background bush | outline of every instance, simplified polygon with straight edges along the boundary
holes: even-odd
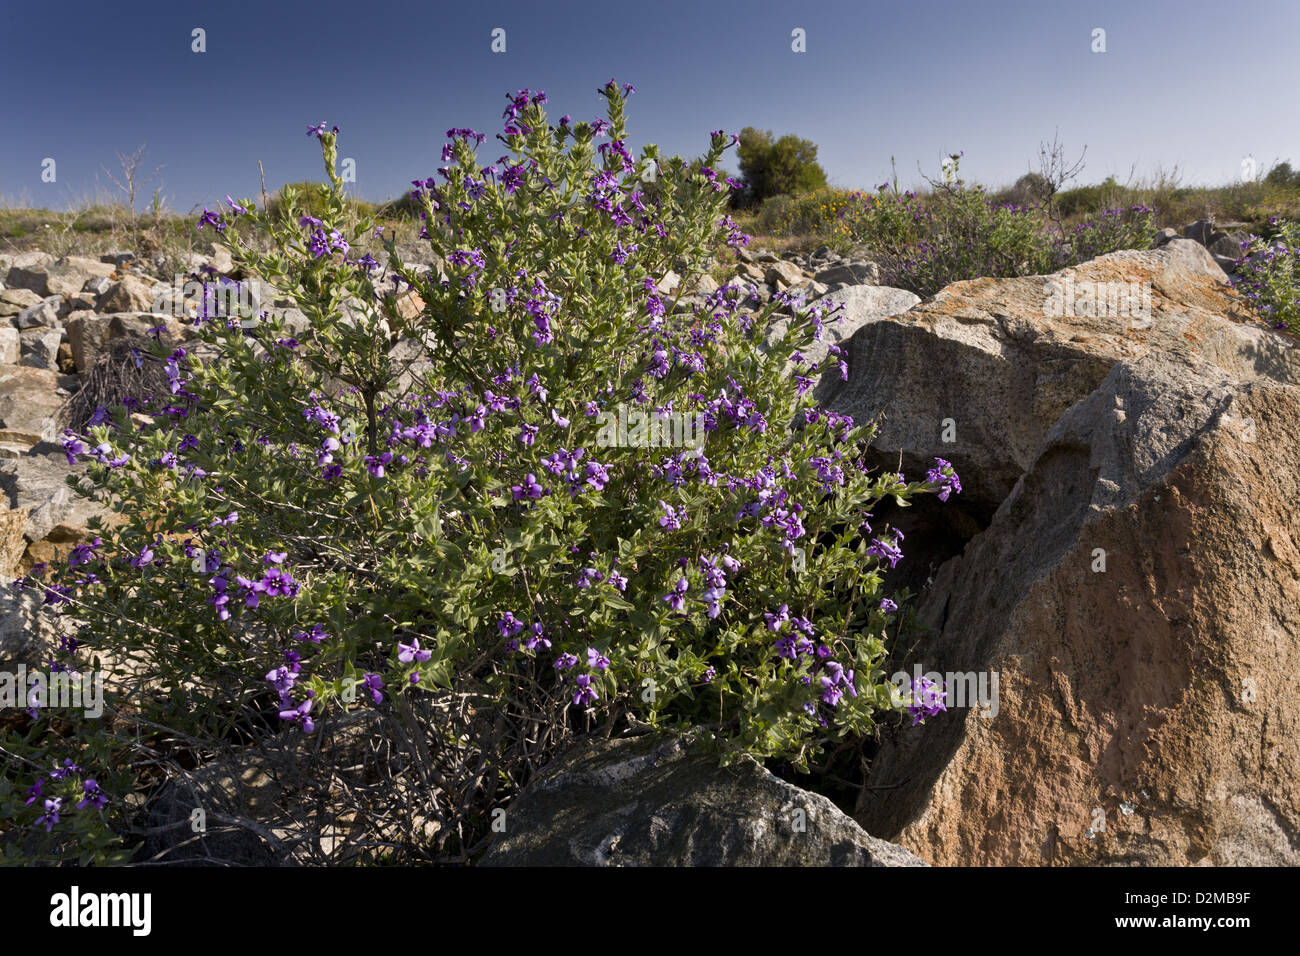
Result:
[[[770,132],[746,126],[741,132],[738,153],[740,174],[745,186],[741,199],[745,205],[757,205],[771,197],[783,195],[794,196],[827,186],[826,174],[816,160],[818,147],[810,141],[787,133],[778,139]]]

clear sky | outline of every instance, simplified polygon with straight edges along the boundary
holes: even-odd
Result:
[[[156,167],[170,208],[184,213],[227,194],[256,196],[260,158],[269,188],[321,174],[319,153],[305,126],[323,120],[341,127],[340,155],[356,160],[356,194],[374,200],[401,194],[410,179],[434,175],[445,130],[456,125],[497,133],[507,90],[545,89],[552,117],[594,118],[602,104],[595,90],[612,76],[638,87],[628,106],[631,145],[656,141],[668,154],[699,155],[711,130],[756,126],[813,140],[833,185],[868,188],[886,179],[894,155],[903,185],[919,184],[918,164],[935,176],[944,153],[963,150],[962,173],[995,185],[1008,184],[1035,164],[1039,142],[1056,133],[1072,154],[1088,146],[1082,183],[1179,167],[1185,183],[1223,183],[1237,178],[1247,155],[1264,167],[1281,158],[1300,166],[1300,84],[1296,83],[1300,0],[888,0],[612,0],[601,4],[573,0],[245,2],[23,2],[4,0],[0,28],[3,109],[0,113],[0,197],[58,209],[109,185],[100,164],[116,171],[115,155],[147,143],[147,170]],[[57,182],[41,182],[42,160],[56,159]],[[206,53],[192,53],[191,30],[206,30]],[[506,30],[506,52],[490,50],[495,28]],[[794,29],[806,31],[806,53],[791,51]],[[501,155],[491,139],[479,151],[484,162]],[[1105,52],[1092,52],[1096,28],[1105,30]]]

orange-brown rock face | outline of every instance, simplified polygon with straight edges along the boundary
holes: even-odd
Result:
[[[1114,254],[1071,270],[1074,283],[1150,283],[1150,310],[1136,315],[1052,315],[1050,277],[960,283],[900,317],[866,326],[852,341],[851,376],[830,406],[862,416],[885,412],[877,449],[920,463],[938,455],[952,461],[975,494],[1000,502],[990,524],[938,571],[919,612],[933,631],[909,657],[929,672],[997,675],[996,706],[959,708],[886,737],[856,815],[868,831],[905,846],[932,864],[1300,864],[1300,703],[1290,690],[1300,671],[1300,386],[1291,340],[1247,322],[1209,255],[1190,243],[1174,242],[1158,252]],[[956,441],[941,441],[944,418],[954,419]]]

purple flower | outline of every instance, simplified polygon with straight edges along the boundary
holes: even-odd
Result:
[[[867,550],[868,554],[884,559],[889,560],[892,569],[904,555],[894,542],[876,538]]]
[[[883,598],[880,603],[880,610],[884,613],[888,614],[898,610],[898,606],[891,600],[887,598]]]
[[[789,606],[782,604],[776,614],[769,612],[764,613],[767,629],[774,631],[780,630],[781,626],[790,620]]]
[[[523,622],[516,619],[511,612],[506,612],[498,623],[497,628],[502,637],[512,637],[520,632],[524,626]]]
[[[586,706],[592,703],[598,699],[598,695],[595,690],[591,685],[591,677],[586,674],[581,674],[576,677],[575,682],[578,688],[573,697],[573,704],[576,706]]]
[[[517,501],[525,498],[538,499],[546,493],[544,488],[537,482],[535,474],[527,473],[523,484],[511,486],[513,500]]]
[[[562,670],[570,668],[574,666],[579,662],[575,655],[566,652],[561,654],[554,663],[553,666],[556,670]]]
[[[519,441],[526,446],[533,447],[539,428],[538,426],[527,424],[521,425],[521,432],[519,437]]]
[[[936,466],[927,472],[927,482],[939,485],[938,496],[941,501],[946,501],[952,492],[961,493],[962,489],[961,483],[959,478],[950,462],[940,458],[936,458]]]
[[[72,549],[69,555],[68,562],[69,567],[73,568],[90,562],[95,556],[94,552],[102,543],[102,539],[97,537],[89,544],[78,545]]]
[[[384,683],[379,674],[367,673],[363,675],[363,687],[370,693],[371,697],[375,704],[383,703],[383,694],[381,693]]]
[[[315,728],[314,722],[309,715],[315,701],[309,696],[296,707],[282,709],[278,712],[280,719],[298,723],[303,733],[312,733]]]
[[[501,177],[500,181],[508,193],[513,194],[524,183],[523,170],[522,166],[515,165],[506,168]]]
[[[81,768],[70,758],[65,758],[62,767],[57,767],[49,773],[50,779],[62,779],[76,772],[80,772]]]
[[[206,225],[212,225],[218,233],[223,232],[226,226],[219,216],[205,208],[202,215],[199,220],[197,228],[200,230]]]
[[[668,603],[674,612],[682,612],[684,605],[684,594],[689,590],[689,585],[688,581],[684,576],[677,580],[673,590],[668,594],[662,597],[662,600]]]
[[[603,656],[595,649],[589,647],[587,650],[587,659],[589,667],[599,670],[606,670],[610,663],[609,659]]]
[[[659,525],[667,530],[679,530],[688,519],[684,506],[679,510],[659,499],[659,504],[666,514],[658,519]]]
[[[60,443],[64,449],[68,465],[71,466],[75,464],[77,456],[84,454],[88,451],[88,447],[68,429],[64,434],[64,437]]]
[[[87,778],[82,785],[86,797],[76,804],[77,809],[85,809],[88,805],[92,805],[97,809],[102,809],[108,804],[108,798],[99,787],[96,780],[92,778]]]
[[[935,716],[941,711],[948,710],[945,703],[946,691],[928,678],[923,677],[912,682],[912,703],[907,707],[913,719],[912,727],[922,723],[925,719]]]
[[[301,631],[295,632],[292,636],[295,640],[314,643],[318,645],[324,641],[328,636],[328,634],[320,623],[314,625],[310,631]]]
[[[539,646],[543,646],[549,649],[552,645],[551,641],[544,637],[544,630],[543,625],[539,622],[535,622],[532,626],[532,635],[526,642],[525,647],[529,650],[534,650]]]
[[[399,642],[399,653],[398,658],[401,663],[411,663],[414,659],[423,662],[430,660],[432,654],[431,650],[421,648],[418,637],[413,639],[412,643],[409,645]]]
[[[373,476],[377,478],[384,478],[386,473],[385,467],[393,461],[393,454],[390,452],[386,452],[379,456],[365,456],[364,461],[369,472]]]
[[[62,807],[62,798],[48,798],[44,802],[45,813],[35,821],[36,825],[44,824],[47,832],[51,831],[54,825],[60,822],[60,818],[59,814]]]

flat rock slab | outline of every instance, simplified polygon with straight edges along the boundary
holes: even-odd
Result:
[[[748,757],[728,767],[684,738],[647,735],[633,738],[582,741],[542,770],[506,812],[506,827],[479,863],[488,866],[925,866],[920,859],[900,847],[872,837],[824,796],[808,792],[779,778]]]

